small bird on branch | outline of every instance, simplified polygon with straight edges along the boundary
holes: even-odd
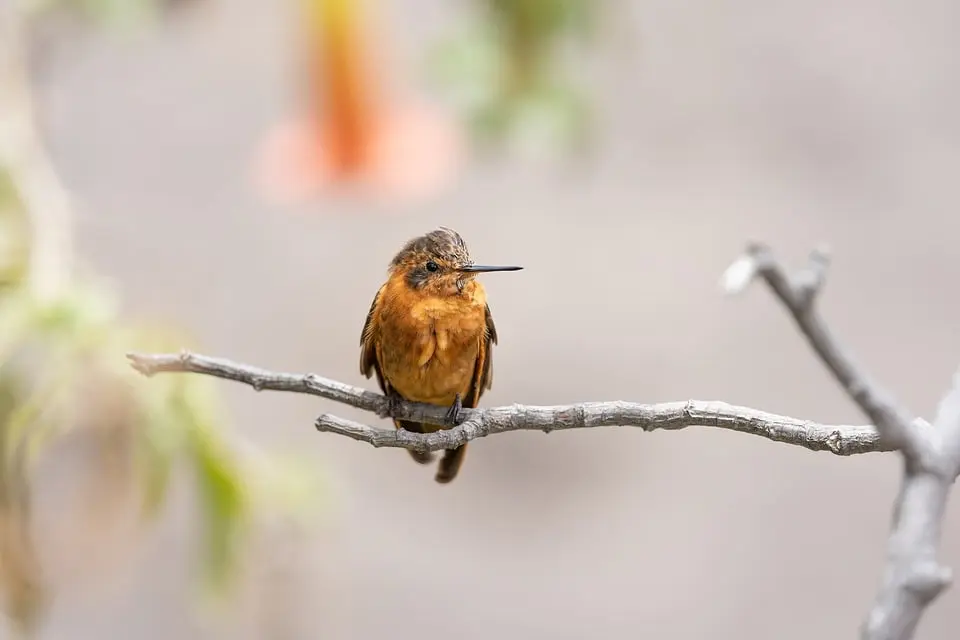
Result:
[[[388,278],[375,295],[364,324],[361,336],[360,371],[368,378],[375,374],[380,387],[394,407],[400,399],[448,407],[446,427],[397,419],[393,420],[397,429],[420,433],[457,426],[460,409],[476,407],[484,391],[492,386],[492,348],[498,338],[483,285],[475,279],[478,273],[521,270],[519,266],[482,266],[474,264],[463,238],[453,229],[441,227],[407,242],[391,261]],[[438,483],[449,483],[456,477],[463,461],[466,444],[444,452],[435,477]],[[410,455],[420,464],[432,462],[433,453],[412,451]]]

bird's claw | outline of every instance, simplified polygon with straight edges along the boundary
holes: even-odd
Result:
[[[384,418],[395,418],[403,401],[399,394],[394,391],[392,391],[386,395],[386,402],[384,408],[378,412],[379,417]]]
[[[460,424],[460,413],[463,407],[461,394],[457,393],[454,402],[448,410],[445,416],[445,422],[447,427],[454,427]]]

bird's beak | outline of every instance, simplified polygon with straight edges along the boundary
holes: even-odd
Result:
[[[516,271],[524,269],[520,266],[495,266],[473,265],[468,265],[459,268],[460,272],[471,273],[495,272],[502,271]]]

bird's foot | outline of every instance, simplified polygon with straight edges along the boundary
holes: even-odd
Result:
[[[434,460],[434,452],[423,452],[408,450],[409,453],[416,463],[425,465],[428,464]]]
[[[455,399],[455,400],[447,412],[445,418],[445,422],[446,426],[451,428],[460,424],[460,414],[463,407],[461,394],[457,393]]]
[[[404,401],[402,397],[395,391],[392,390],[386,394],[386,402],[385,407],[377,414],[382,418],[395,418],[399,411],[400,406]]]

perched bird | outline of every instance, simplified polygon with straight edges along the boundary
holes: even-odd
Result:
[[[382,392],[395,404],[399,399],[448,407],[446,427],[393,419],[396,428],[420,433],[456,426],[460,409],[477,407],[481,395],[492,386],[492,347],[497,341],[497,333],[482,284],[475,279],[477,273],[521,270],[519,266],[480,266],[474,264],[462,236],[452,229],[441,227],[407,242],[390,262],[388,277],[375,296],[365,320],[361,336],[360,370],[368,379],[375,373]],[[434,479],[440,483],[448,483],[456,477],[464,459],[466,445],[444,452]],[[418,463],[425,464],[433,461],[433,453],[409,452]]]

